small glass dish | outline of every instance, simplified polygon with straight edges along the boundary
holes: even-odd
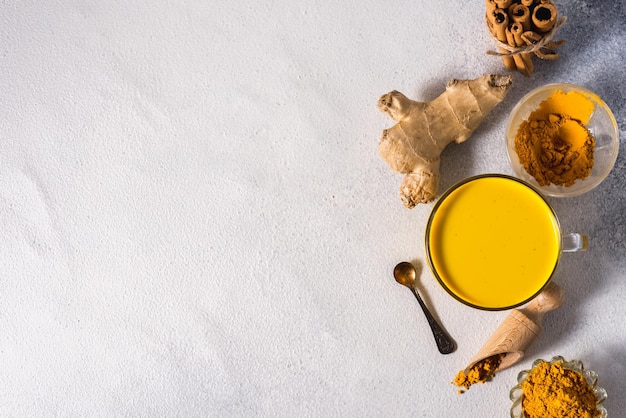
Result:
[[[509,161],[516,176],[528,182],[537,188],[545,195],[556,197],[572,197],[580,195],[591,190],[597,186],[606,178],[616,162],[619,148],[619,130],[614,115],[606,104],[598,95],[587,89],[573,84],[561,83],[557,84],[550,84],[539,87],[526,94],[514,107],[506,122],[505,138]],[[546,99],[555,91],[570,92],[574,91],[583,94],[595,104],[595,108],[589,122],[585,127],[589,130],[596,140],[594,151],[594,164],[590,175],[583,180],[578,180],[571,186],[556,185],[552,184],[545,186],[539,185],[535,178],[527,172],[520,162],[515,149],[515,138],[520,124]]]
[[[596,407],[599,412],[601,418],[607,418],[607,411],[603,404],[607,397],[607,393],[605,389],[598,386],[598,374],[591,370],[584,369],[583,363],[579,360],[566,361],[562,356],[554,356],[549,362],[550,365],[558,362],[562,362],[562,368],[576,371],[582,375],[593,390],[596,402]],[[510,398],[513,402],[510,412],[511,418],[525,418],[522,408],[523,393],[522,384],[537,365],[547,362],[542,359],[538,359],[534,361],[530,370],[524,370],[518,374],[517,380],[518,384],[510,390]]]

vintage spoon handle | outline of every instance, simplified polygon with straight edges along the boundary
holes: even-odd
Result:
[[[447,354],[451,353],[456,349],[455,344],[451,337],[447,334],[435,319],[430,312],[423,301],[416,289],[412,287],[411,288],[412,291],[419,303],[426,317],[434,336],[438,349],[441,354]]]

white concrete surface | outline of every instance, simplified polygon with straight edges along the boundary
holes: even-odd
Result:
[[[448,357],[438,354],[425,319],[411,293],[395,283],[390,273],[397,262],[410,259],[424,265],[423,233],[431,204],[407,211],[397,197],[401,176],[391,172],[376,152],[380,133],[393,122],[375,108],[379,95],[396,88],[414,99],[432,100],[448,80],[504,71],[499,60],[484,53],[494,46],[484,27],[484,2],[268,1],[57,1],[0,4],[0,399],[0,415],[8,417],[358,417],[508,417],[508,393],[518,374],[536,358],[577,357],[597,372],[610,397],[605,404],[613,417],[626,411],[623,388],[626,365],[626,220],[626,158],[622,152],[612,173],[600,187],[581,197],[552,201],[565,229],[589,233],[592,245],[587,253],[565,255],[554,279],[567,291],[566,305],[546,318],[544,333],[522,362],[460,396],[449,382],[481,346],[508,312],[481,312],[457,303],[442,290],[426,267],[420,277],[420,292],[459,346]],[[490,172],[510,174],[503,141],[504,121],[517,100],[532,88],[550,82],[572,82],[594,90],[612,107],[620,127],[622,150],[626,139],[625,7],[619,3],[576,0],[556,3],[568,21],[556,37],[567,41],[557,62],[536,62],[536,73],[528,79],[518,74],[506,100],[492,112],[468,142],[446,149],[442,166],[442,190],[469,175]]]

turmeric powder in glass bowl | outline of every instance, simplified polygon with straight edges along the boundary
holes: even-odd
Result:
[[[619,146],[619,130],[615,119],[610,109],[598,95],[582,87],[571,84],[547,84],[530,92],[521,99],[513,109],[506,123],[505,137],[509,160],[516,176],[530,183],[546,195],[556,197],[571,197],[580,195],[591,190],[598,185],[606,178],[613,167],[617,158]]]
[[[513,402],[510,413],[511,418],[548,418],[567,417],[586,418],[607,417],[607,411],[603,405],[607,397],[606,390],[598,386],[598,375],[593,371],[585,369],[581,361],[577,360],[566,361],[562,356],[555,356],[549,361],[539,359],[534,361],[531,369],[520,372],[517,379],[519,383],[510,390],[510,398]]]

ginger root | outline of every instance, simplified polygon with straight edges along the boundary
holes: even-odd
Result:
[[[431,202],[436,195],[439,181],[440,154],[447,145],[452,142],[460,143],[466,141],[488,113],[503,100],[512,82],[512,76],[496,75],[486,75],[473,80],[452,80],[447,82],[445,92],[431,102],[419,102],[411,100],[398,91],[393,91],[382,96],[378,102],[378,108],[398,123],[389,129],[383,130],[378,152],[392,170],[406,175],[400,187],[400,196],[405,206],[410,209],[421,203]]]

